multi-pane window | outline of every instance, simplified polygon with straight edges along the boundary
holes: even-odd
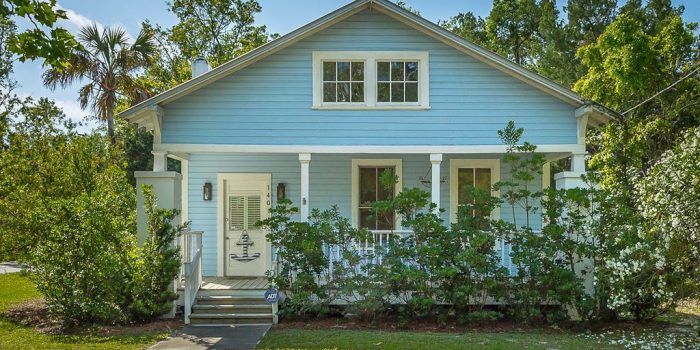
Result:
[[[324,103],[337,103],[364,102],[365,82],[365,71],[364,62],[360,61],[323,61],[323,90],[322,94]]]
[[[483,190],[490,194],[491,188],[491,168],[459,168],[457,173],[458,193],[458,208],[460,208],[467,204],[477,204],[473,195],[474,189]],[[487,216],[489,213],[483,213],[473,210],[471,214],[475,217],[480,216]]]
[[[419,99],[419,84],[418,80],[419,74],[419,66],[417,61],[379,61],[377,64],[377,102],[390,103],[417,103]]]
[[[394,188],[388,189],[380,184],[380,176],[385,171],[396,172],[393,167],[363,166],[359,168],[359,223],[360,227],[372,230],[394,230],[394,214],[378,215],[373,212],[372,206],[375,202],[389,199],[393,197],[394,193]]]

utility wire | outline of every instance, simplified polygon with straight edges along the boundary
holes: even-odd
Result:
[[[697,72],[700,71],[700,66],[695,69],[678,80],[662,90],[658,92],[652,96],[641,102],[629,109],[622,113],[620,114],[625,115],[630,112],[658,96],[667,91],[676,85]]]

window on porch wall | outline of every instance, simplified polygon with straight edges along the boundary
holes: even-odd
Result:
[[[491,168],[458,168],[458,211],[467,204],[475,204],[475,199],[471,194],[471,189],[483,190],[490,194],[492,184],[491,183]],[[490,213],[483,213],[473,210],[471,214],[473,216],[488,216]]]
[[[372,205],[376,202],[391,199],[395,193],[393,188],[387,189],[382,186],[380,182],[380,176],[385,171],[395,172],[394,167],[366,167],[364,166],[359,168],[359,200],[359,221],[360,227],[372,230],[391,230],[395,229],[395,222],[393,213],[388,215],[375,215],[372,209]]]

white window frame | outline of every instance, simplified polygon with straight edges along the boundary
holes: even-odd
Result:
[[[450,159],[450,222],[455,223],[457,219],[458,201],[458,169],[463,168],[487,168],[491,169],[491,185],[493,186],[496,182],[500,181],[500,159]],[[500,219],[500,210],[497,206],[491,214],[492,219]],[[491,195],[495,197],[500,197],[500,191],[495,191],[491,190]]]
[[[355,228],[359,228],[359,206],[360,202],[359,195],[359,169],[364,166],[371,167],[392,167],[395,169],[395,173],[398,177],[398,181],[394,189],[394,196],[401,192],[402,188],[402,159],[352,159],[352,182],[351,215],[352,223]],[[398,231],[401,230],[401,219],[399,215],[395,215],[394,231]]]
[[[313,51],[312,58],[313,109],[429,109],[429,51]],[[324,61],[365,61],[365,80],[364,103],[356,102],[323,102],[323,65]],[[418,102],[377,102],[377,74],[376,69],[378,61],[418,61]]]

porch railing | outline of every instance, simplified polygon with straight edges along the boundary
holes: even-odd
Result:
[[[360,256],[368,257],[369,260],[363,261],[366,263],[381,264],[383,259],[383,254],[375,254],[378,247],[388,250],[391,239],[402,238],[413,232],[410,230],[397,230],[393,231],[387,230],[377,230],[372,232],[372,239],[354,243],[351,248],[360,254]],[[515,272],[510,257],[510,246],[501,240],[498,240],[494,248],[498,253],[501,265],[507,269],[512,276]],[[335,245],[326,247],[327,251],[329,276],[332,277],[334,263],[342,262],[341,247]]]
[[[190,324],[190,318],[192,307],[195,302],[197,294],[202,284],[202,232],[196,231],[186,231],[183,235],[181,242],[181,251],[183,259],[182,270],[183,275],[182,280],[184,287],[184,320],[185,324]]]
[[[350,248],[357,252],[362,256],[371,259],[364,262],[369,263],[382,263],[382,254],[374,254],[379,246],[387,250],[391,240],[411,233],[413,231],[407,230],[371,230],[372,239],[356,242]],[[328,265],[329,277],[332,277],[334,264],[343,261],[341,247],[336,245],[328,246],[326,252],[328,259]]]

